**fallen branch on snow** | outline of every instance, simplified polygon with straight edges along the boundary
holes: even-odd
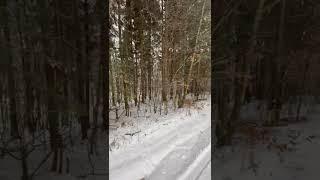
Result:
[[[136,134],[141,132],[141,130],[133,133],[127,133],[124,135],[128,135],[132,136]]]

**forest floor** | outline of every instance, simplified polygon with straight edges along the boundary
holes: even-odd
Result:
[[[47,159],[46,156],[50,152],[50,148],[45,148],[39,147],[35,150],[31,152],[27,159],[29,171],[31,173],[36,170],[39,164],[43,163],[33,177],[33,180],[81,180],[105,180],[108,175],[108,171],[106,161],[107,158],[105,142],[106,133],[98,135],[97,141],[96,154],[91,156],[91,161],[89,160],[88,155],[88,142],[80,140],[81,134],[79,128],[74,128],[77,129],[73,132],[73,136],[74,141],[72,147],[68,147],[64,152],[64,158],[67,157],[69,158],[69,173],[66,173],[67,166],[64,160],[63,164],[62,173],[60,174],[56,172],[51,172],[50,169],[52,158]],[[14,159],[7,155],[7,156],[0,158],[0,180],[17,180],[21,179],[22,170],[21,169],[21,161]],[[92,170],[94,167],[94,175],[92,175]]]
[[[191,176],[195,176],[191,179],[211,179],[210,165],[211,153],[211,147],[210,143],[211,137],[211,98],[209,95],[206,100],[197,102],[197,109],[191,109],[189,115],[187,109],[179,109],[176,111],[171,111],[166,115],[155,115],[147,114],[138,116],[136,115],[125,121],[126,125],[118,127],[117,130],[110,131],[109,140],[110,141],[109,148],[109,178],[112,180],[121,180],[128,179],[132,180],[149,179],[155,180],[160,179],[190,179]]]
[[[232,146],[225,147],[221,149],[215,149],[213,160],[213,179],[216,180],[278,180],[301,180],[305,179],[310,180],[319,180],[320,174],[318,163],[320,160],[319,152],[320,152],[320,108],[318,105],[314,105],[302,111],[302,116],[306,117],[306,120],[302,122],[289,122],[283,126],[273,127],[269,127],[270,132],[269,136],[273,141],[273,146],[270,146],[270,142],[265,144],[259,143],[256,144],[252,147],[240,140],[234,142]],[[254,107],[249,107],[247,113],[245,113],[248,119],[250,115],[252,120],[255,115],[255,113],[251,111]]]

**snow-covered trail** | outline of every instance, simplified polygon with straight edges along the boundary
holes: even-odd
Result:
[[[191,165],[187,168],[183,174],[178,177],[178,180],[198,180],[200,176],[201,178],[208,176],[208,174],[204,174],[203,171],[209,168],[207,168],[211,161],[211,144],[209,144],[199,155]],[[212,178],[207,178],[210,179]]]
[[[210,153],[208,146],[210,146],[211,128],[209,127],[199,134],[193,137],[185,142],[181,144],[176,146],[176,148],[165,157],[155,169],[152,173],[147,179],[154,180],[162,180],[163,178],[168,179],[178,179],[179,175],[181,180],[187,179],[191,176],[190,174],[196,175],[201,173],[201,169],[206,168],[206,162],[210,161],[210,156],[207,151]],[[196,157],[200,157],[203,156],[203,159],[200,160]]]
[[[203,171],[201,173],[198,179],[196,180],[207,180],[211,179],[211,161],[210,161]]]
[[[151,134],[146,137],[139,143],[133,144],[123,149],[109,153],[109,178],[112,180],[123,180],[127,179],[134,180],[138,180],[143,178],[152,180],[163,179],[171,180],[176,179],[187,171],[189,168],[205,151],[210,146],[211,132],[211,107],[209,103],[210,99],[208,99],[207,105],[202,109],[197,111],[193,110],[191,116],[185,116],[185,113],[178,114],[167,118],[174,118],[173,122],[159,128]],[[207,167],[208,163],[203,164],[200,161],[199,166],[201,170]],[[206,162],[210,161],[211,154],[206,153]],[[203,172],[199,170],[199,174]]]

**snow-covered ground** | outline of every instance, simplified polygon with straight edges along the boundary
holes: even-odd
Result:
[[[266,148],[270,144],[258,144],[254,146],[252,150],[243,141],[235,142],[232,147],[225,147],[221,149],[215,149],[212,165],[213,165],[213,179],[216,180],[278,180],[319,180],[320,174],[318,163],[320,160],[319,151],[320,153],[320,108],[315,105],[312,108],[310,105],[309,109],[303,108],[302,111],[302,115],[307,117],[307,121],[301,122],[290,123],[286,126],[282,126],[270,128],[270,137],[274,142],[270,149]],[[245,116],[252,119],[255,115],[255,113],[246,112]],[[245,110],[249,111],[254,107],[253,103]],[[285,116],[285,111],[281,114]]]
[[[211,161],[210,161],[203,171],[201,173],[198,179],[199,180],[207,180],[211,179],[212,175],[211,177]]]
[[[52,157],[45,161],[45,162],[33,177],[33,180],[80,180],[78,179],[87,180],[105,180],[108,175],[108,171],[106,162],[107,158],[105,140],[106,134],[100,134],[97,140],[97,150],[98,154],[91,157],[91,162],[89,161],[88,156],[88,143],[80,140],[80,135],[76,134],[79,138],[74,138],[74,142],[73,147],[68,147],[64,152],[64,157],[68,157],[70,165],[69,168],[70,173],[66,173],[66,165],[65,160],[61,174],[54,172],[50,172],[50,166],[52,161]],[[16,160],[8,155],[0,158],[0,180],[17,180],[21,179],[22,172],[21,169],[21,161]],[[44,149],[40,147],[31,153],[27,160],[29,169],[29,173],[33,172],[50,151],[50,148]],[[92,166],[95,170],[95,175],[92,175]]]
[[[148,179],[153,180],[162,179],[172,180],[179,179],[211,179],[210,168],[210,162],[211,156],[210,152],[211,148],[210,142],[211,138],[211,98],[208,96],[206,101],[197,102],[197,108],[191,109],[191,115],[188,115],[187,109],[180,109],[177,111],[171,111],[167,116],[148,116],[131,118],[131,125],[120,127],[116,130],[110,132],[109,141],[110,141],[109,160],[109,178],[112,180],[124,180],[128,179],[133,180]]]

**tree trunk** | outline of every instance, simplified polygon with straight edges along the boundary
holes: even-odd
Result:
[[[22,171],[22,175],[21,180],[27,180],[31,179],[29,177],[28,169],[27,158],[26,149],[23,147],[21,151],[21,161]]]

